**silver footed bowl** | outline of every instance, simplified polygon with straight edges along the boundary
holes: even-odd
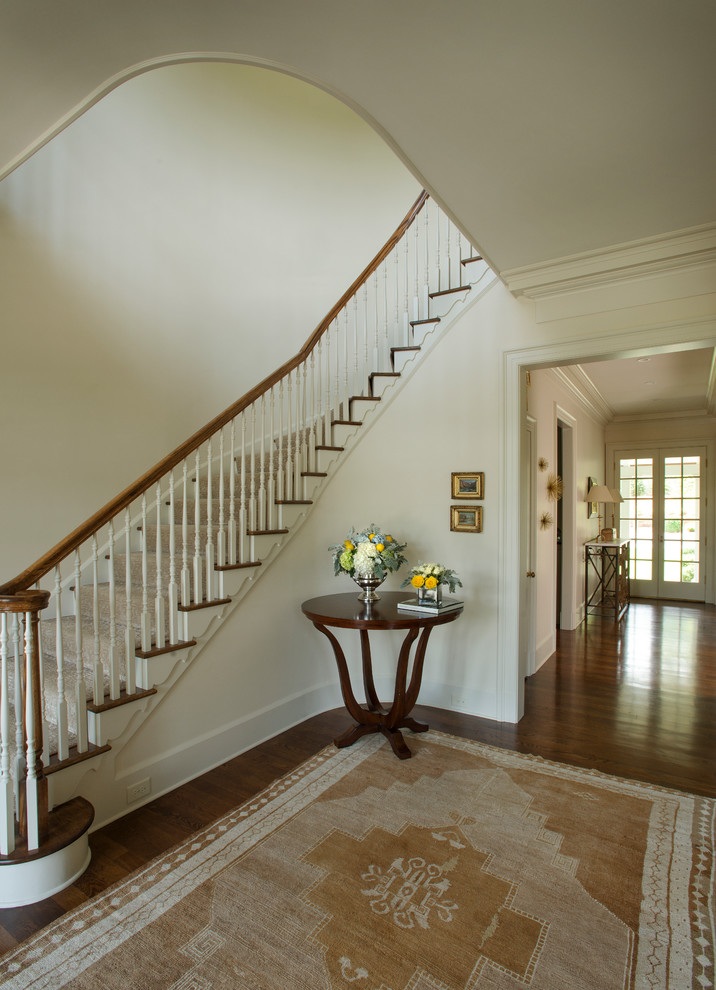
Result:
[[[380,596],[376,594],[376,590],[383,582],[386,578],[380,578],[374,575],[364,576],[354,575],[352,579],[362,590],[361,594],[357,597],[359,601],[369,604],[380,600]]]

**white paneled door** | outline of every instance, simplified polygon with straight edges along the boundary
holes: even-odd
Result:
[[[641,450],[616,450],[615,455],[615,475],[623,501],[620,506],[619,536],[630,538],[630,571],[632,596],[701,601],[705,598],[705,485],[706,447],[691,447],[687,449],[670,448]]]

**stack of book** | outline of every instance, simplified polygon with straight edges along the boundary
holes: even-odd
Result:
[[[413,611],[430,614],[441,614],[463,608],[465,602],[451,598],[444,598],[440,604],[436,604],[420,600],[416,597],[397,603],[398,610]]]

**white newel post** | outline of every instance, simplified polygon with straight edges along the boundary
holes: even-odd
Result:
[[[16,813],[20,835],[25,837],[29,851],[38,848],[47,831],[48,823],[48,790],[41,756],[43,747],[42,729],[43,719],[40,668],[39,612],[47,607],[51,592],[32,589],[0,597],[0,612],[2,616],[1,644],[2,664],[1,670],[3,697],[0,712],[0,798],[3,802],[0,818],[0,852],[8,854],[14,844],[14,820],[8,817],[9,809]],[[25,691],[24,702],[24,730],[21,744],[26,756],[24,780],[18,780],[18,801],[13,809],[12,783],[9,772],[9,755],[6,751],[9,728],[9,713],[5,710],[7,703],[8,652],[7,647],[7,614],[14,614],[17,618],[24,617],[24,651],[23,658]]]

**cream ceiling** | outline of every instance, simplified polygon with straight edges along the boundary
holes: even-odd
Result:
[[[577,368],[584,384],[591,385],[602,404],[602,413],[610,420],[619,417],[648,417],[653,415],[693,413],[698,414],[713,414],[716,367],[713,348],[696,349],[586,364]]]
[[[708,0],[603,0],[443,0],[438,4],[421,0],[273,0],[271,4],[238,3],[233,0],[169,0],[160,4],[139,0],[3,0],[0,19],[0,176],[91,102],[132,74],[166,61],[198,57],[236,58],[283,68],[333,91],[374,123],[422,181],[439,197],[500,273],[716,222],[716,129],[714,125],[716,5]]]

